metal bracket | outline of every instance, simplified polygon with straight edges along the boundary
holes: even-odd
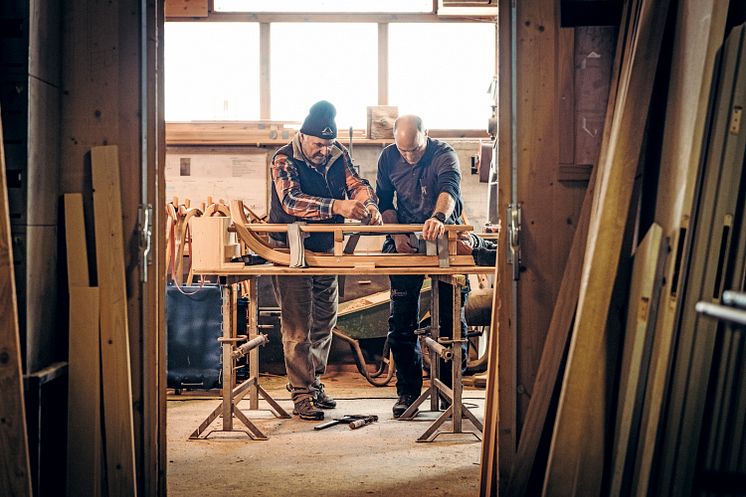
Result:
[[[138,206],[138,231],[140,235],[139,239],[140,257],[140,268],[141,266],[140,278],[141,282],[148,282],[148,266],[152,264],[152,225],[153,209],[152,204],[141,205]]]
[[[513,266],[513,280],[520,280],[520,269],[522,261],[520,243],[520,237],[522,218],[522,208],[521,204],[516,204],[512,203],[508,205],[507,213],[508,227],[508,241],[507,262]]]

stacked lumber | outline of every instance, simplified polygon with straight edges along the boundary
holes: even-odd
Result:
[[[88,249],[83,193],[64,194],[65,243],[67,258],[69,309],[69,355],[67,495],[108,496],[137,496],[132,385],[124,258],[120,177],[117,146],[104,146],[91,149],[92,194],[95,241],[96,283],[92,284],[88,261]]]

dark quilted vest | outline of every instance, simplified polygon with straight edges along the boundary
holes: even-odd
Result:
[[[294,164],[298,172],[301,191],[308,195],[343,200],[346,196],[345,165],[345,154],[341,155],[326,168],[326,176],[310,166],[304,161],[293,158],[293,149],[291,143],[277,150],[273,159],[279,154],[284,155]],[[344,217],[336,215],[329,219],[321,221],[304,219],[288,214],[283,208],[274,185],[271,189],[271,203],[269,215],[269,223],[291,224],[297,221],[309,223],[340,224],[344,222]],[[304,240],[305,249],[318,252],[325,252],[333,248],[333,235],[329,233],[313,233]],[[271,233],[270,237],[283,244],[287,244],[287,237],[285,233]]]

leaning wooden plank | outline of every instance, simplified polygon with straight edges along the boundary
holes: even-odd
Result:
[[[578,307],[568,359],[549,456],[543,492],[545,496],[599,495],[604,468],[605,378],[603,371],[606,335],[605,330],[613,286],[615,280],[644,130],[640,123],[646,122],[663,32],[660,28],[667,18],[668,0],[652,1],[643,1],[630,56],[622,70],[607,154],[599,169],[581,283]]]
[[[92,147],[91,155],[98,283],[100,299],[100,327],[106,457],[109,497],[136,495],[136,484],[132,396],[126,290],[119,167],[117,146]]]
[[[16,292],[12,250],[2,127],[0,121],[0,283],[0,348],[0,417],[3,421],[0,425],[0,487],[6,495],[31,497],[32,493],[31,487],[29,454],[22,380]]]
[[[612,456],[612,470],[610,495],[627,495],[631,483],[630,464],[636,445],[637,435],[650,353],[652,334],[657,308],[657,298],[662,280],[662,271],[665,245],[660,226],[654,223],[635,252],[630,289],[617,408],[617,425]]]
[[[82,194],[76,193],[64,194],[65,235],[67,258],[68,288],[75,287],[86,287],[90,286],[86,239],[85,224]]]
[[[492,313],[488,345],[488,368],[482,440],[482,448],[480,466],[480,497],[489,497],[498,495],[499,487],[498,455],[499,439],[498,413],[499,409],[499,380],[498,373],[499,341],[498,337],[499,325],[499,315],[501,304],[499,293],[500,266],[498,261],[495,267],[492,306]]]
[[[68,400],[67,496],[90,496],[94,497],[102,495],[102,481],[101,474],[102,454],[100,414],[100,393],[101,389],[100,376],[99,317],[99,288],[72,286],[69,291],[69,361],[68,373],[69,377]]]

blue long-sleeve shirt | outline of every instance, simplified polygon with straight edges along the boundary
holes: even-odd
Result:
[[[379,210],[383,212],[390,209],[396,209],[399,222],[403,224],[422,224],[433,214],[439,194],[445,192],[451,195],[456,203],[454,211],[447,220],[447,224],[458,224],[463,207],[460,189],[461,173],[457,154],[451,146],[444,142],[428,137],[425,153],[417,164],[411,165],[404,160],[395,145],[388,145],[379,156],[376,186],[376,192],[379,202]],[[396,207],[393,203],[396,196]]]

